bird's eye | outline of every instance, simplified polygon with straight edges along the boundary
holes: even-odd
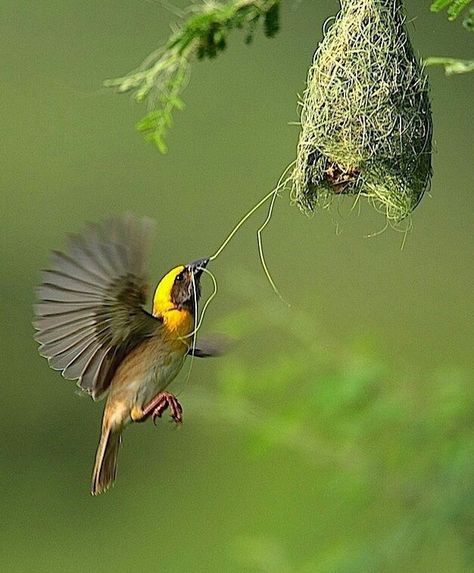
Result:
[[[183,273],[179,273],[176,277],[176,282],[182,282],[184,279],[184,275]]]

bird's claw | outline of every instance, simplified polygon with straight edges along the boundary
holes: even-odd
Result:
[[[182,407],[176,397],[172,394],[168,392],[161,392],[148,404],[144,410],[144,417],[149,417],[151,414],[152,421],[156,426],[156,418],[161,418],[162,415],[169,407],[171,419],[177,424],[182,424]]]

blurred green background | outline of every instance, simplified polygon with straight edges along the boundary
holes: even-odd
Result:
[[[203,331],[228,333],[238,341],[230,355],[215,361],[195,361],[189,383],[184,371],[175,385],[185,410],[185,427],[176,432],[164,421],[127,430],[115,489],[96,499],[87,492],[103,406],[75,396],[73,383],[64,381],[37,355],[31,324],[35,285],[52,249],[63,246],[66,233],[79,231],[84,223],[129,210],[155,218],[159,225],[149,273],[156,282],[170,266],[212,253],[242,214],[272,187],[294,155],[298,132],[296,102],[325,19],[337,10],[337,1],[283,2],[282,32],[272,41],[259,34],[250,48],[236,32],[226,53],[216,61],[196,64],[184,97],[187,105],[169,136],[170,153],[163,157],[132,128],[146,110],[100,86],[104,79],[127,73],[166,38],[174,16],[157,1],[4,0],[1,5],[2,103],[1,315],[2,371],[1,461],[2,569],[9,572],[97,571],[296,572],[473,572],[474,550],[473,230],[473,74],[446,79],[440,69],[430,69],[436,145],[432,196],[426,196],[414,215],[414,228],[402,252],[402,235],[390,230],[370,240],[364,236],[383,227],[384,221],[369,209],[319,214],[309,221],[281,197],[265,239],[267,258],[279,286],[293,307],[287,311],[264,281],[256,254],[255,231],[265,213],[256,214],[212,267],[220,282],[219,296],[210,307]],[[421,55],[472,56],[472,38],[460,25],[429,13],[429,2],[406,0],[413,40]]]

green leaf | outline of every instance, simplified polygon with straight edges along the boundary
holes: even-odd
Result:
[[[436,57],[432,57],[425,60],[425,64],[428,66],[436,65],[440,65],[444,66],[446,75],[453,75],[462,74],[474,71],[474,60],[465,60],[450,58]]]
[[[185,104],[183,100],[177,96],[173,96],[175,97],[170,97],[169,101],[172,106],[176,109],[181,111],[182,110],[185,108]]]
[[[431,7],[431,11],[434,12],[439,12],[444,9],[451,4],[453,0],[437,0],[432,3]]]
[[[474,8],[471,8],[468,16],[464,19],[463,26],[468,30],[472,32],[474,32]]]
[[[431,11],[435,12],[439,12],[447,8],[448,20],[455,20],[472,1],[473,0],[435,0],[431,5]]]
[[[225,2],[204,2],[193,6],[188,12],[189,16],[169,38],[165,44],[146,59],[142,67],[121,78],[109,80],[103,85],[113,87],[120,93],[132,91],[134,99],[138,102],[146,103],[153,109],[137,125],[137,129],[162,152],[166,151],[165,137],[173,122],[173,111],[184,109],[184,103],[180,96],[185,86],[193,60],[206,58],[213,59],[226,49],[229,33],[234,29],[245,29],[247,42],[252,37],[257,25],[263,18],[265,36],[273,37],[279,29],[279,7],[281,0],[229,0]]]
[[[160,153],[165,154],[168,152],[168,147],[165,141],[162,136],[158,136],[156,133],[153,138],[153,142],[160,152]]]

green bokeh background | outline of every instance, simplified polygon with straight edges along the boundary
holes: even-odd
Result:
[[[185,95],[186,105],[169,137],[170,154],[162,157],[135,132],[132,125],[146,111],[127,99],[101,87],[102,80],[127,73],[167,37],[174,16],[158,2],[42,0],[36,3],[4,0],[0,8],[2,84],[1,328],[2,358],[1,548],[3,571],[227,571],[304,572],[427,571],[474,571],[473,352],[473,121],[474,75],[446,79],[439,68],[430,71],[435,132],[433,189],[414,214],[414,229],[401,251],[402,235],[390,230],[370,240],[364,236],[383,227],[385,221],[365,207],[358,216],[347,208],[306,219],[282,197],[265,237],[266,253],[278,285],[293,307],[287,312],[263,280],[256,253],[255,231],[264,212],[249,223],[212,267],[220,282],[219,295],[208,311],[204,331],[222,330],[240,340],[229,357],[213,362],[195,362],[190,381],[175,384],[185,409],[185,427],[173,432],[164,421],[127,430],[115,489],[97,500],[88,494],[88,482],[99,429],[102,405],[75,396],[74,385],[47,368],[32,339],[31,310],[40,269],[47,265],[49,250],[63,245],[66,234],[114,213],[130,211],[157,219],[158,231],[149,272],[155,281],[171,266],[211,254],[243,213],[271,188],[294,155],[297,138],[297,94],[303,91],[307,68],[327,17],[338,9],[335,1],[284,2],[281,33],[272,41],[259,34],[250,48],[236,32],[226,53],[216,61],[196,64]],[[413,40],[421,55],[472,56],[472,35],[428,10],[428,2],[406,0]],[[313,445],[321,440],[329,445],[324,455]],[[361,457],[363,470],[351,463]],[[306,433],[313,440],[305,450]]]

